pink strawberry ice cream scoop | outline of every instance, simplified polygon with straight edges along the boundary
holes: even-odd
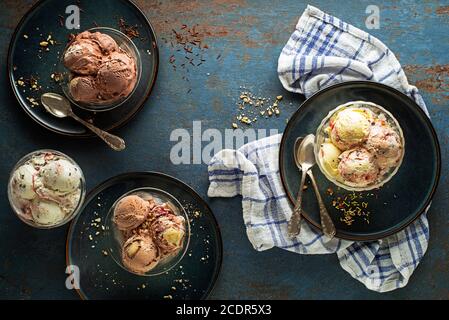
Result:
[[[185,221],[184,217],[176,215],[172,212],[170,208],[162,206],[159,206],[153,209],[154,220],[151,225],[151,230],[156,243],[164,255],[168,255],[175,252],[181,248],[182,248],[185,232]]]
[[[129,231],[141,225],[146,219],[148,215],[149,209],[149,202],[144,200],[138,196],[134,195],[130,195],[125,197],[118,202],[114,210],[113,220],[117,226],[117,228],[123,231]]]
[[[151,237],[147,236],[138,235],[134,235],[128,239],[125,243],[123,247],[122,256],[123,263],[125,267],[132,271],[136,273],[142,274],[147,272],[153,269],[159,263],[160,257],[159,250]]]
[[[399,134],[383,121],[379,120],[371,128],[370,134],[366,142],[365,147],[372,153],[377,164],[381,170],[387,170],[398,165],[403,153],[403,148]]]
[[[69,90],[70,94],[75,101],[88,104],[107,104],[114,103],[121,99],[129,96],[135,87],[137,82],[137,75],[136,58],[121,48],[113,38],[108,35],[98,32],[93,33],[86,31],[77,35],[73,41],[69,44],[64,55],[64,64],[72,73],[72,78],[69,84]]]
[[[376,182],[379,175],[379,169],[374,160],[374,158],[370,152],[364,148],[356,147],[358,148],[351,149],[344,152],[340,155],[340,162],[338,166],[338,171],[345,184],[356,187],[364,187]]]

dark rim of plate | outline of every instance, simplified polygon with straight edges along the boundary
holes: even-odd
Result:
[[[440,180],[441,168],[441,153],[439,141],[435,130],[429,118],[415,101],[400,91],[394,88],[384,84],[372,81],[364,80],[359,80],[357,81],[349,81],[336,84],[325,88],[318,91],[304,101],[291,117],[285,128],[280,144],[279,157],[279,165],[282,184],[285,191],[291,204],[295,203],[294,195],[288,192],[287,184],[286,184],[284,167],[282,160],[284,157],[284,152],[287,135],[292,128],[294,120],[299,114],[303,106],[316,96],[330,90],[341,87],[359,84],[362,84],[381,87],[388,90],[409,100],[422,116],[429,128],[434,139],[436,147],[437,155],[436,159],[437,163],[436,177],[430,193],[423,206],[413,218],[406,224],[388,231],[381,232],[376,236],[365,236],[341,235],[338,231],[335,237],[346,240],[357,241],[372,241],[384,238],[403,230],[416,220],[428,207],[434,195]],[[321,225],[312,220],[306,212],[302,216],[316,229],[321,231]]]
[[[37,119],[20,100],[20,98],[17,94],[15,84],[12,77],[11,63],[12,55],[12,48],[19,30],[29,15],[43,3],[47,0],[38,0],[24,15],[17,25],[12,35],[9,46],[7,56],[7,68],[8,76],[12,90],[18,103],[30,118],[39,125],[51,131],[61,135],[80,138],[91,138],[97,136],[89,131],[83,134],[75,134],[69,133],[55,129],[44,122]],[[154,39],[152,45],[155,51],[155,66],[153,74],[153,80],[150,85],[150,89],[139,107],[131,114],[128,117],[107,129],[109,131],[111,131],[122,127],[129,123],[142,109],[152,92],[157,79],[159,64],[159,51],[156,34],[152,25],[143,11],[131,0],[124,0],[131,4],[143,17]]]
[[[113,180],[124,178],[131,175],[146,175],[159,176],[171,180],[182,187],[187,189],[187,192],[202,201],[207,210],[211,213],[210,217],[212,218],[218,236],[217,239],[217,243],[219,248],[218,261],[218,268],[213,277],[212,283],[207,292],[205,292],[202,298],[207,299],[215,287],[221,273],[223,257],[223,246],[222,237],[219,225],[214,214],[209,205],[194,189],[184,182],[174,177],[164,173],[152,171],[145,171],[141,172],[130,172],[117,175],[106,180],[99,184],[86,195],[84,204],[80,211],[81,214],[84,211],[85,205],[93,199],[93,198],[102,188]],[[70,241],[70,236],[74,227],[80,216],[78,214],[70,223],[66,238],[66,264],[67,266],[71,265],[69,255]],[[83,294],[81,289],[74,288],[82,300],[86,300],[89,298]]]

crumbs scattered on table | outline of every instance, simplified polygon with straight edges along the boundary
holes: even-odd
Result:
[[[274,115],[279,116],[281,112],[279,104],[283,98],[283,95],[278,95],[273,99],[266,97],[258,96],[253,93],[244,87],[240,87],[241,91],[238,100],[236,104],[238,113],[235,118],[239,122],[245,125],[249,126],[260,118],[264,118],[268,119]],[[236,122],[232,122],[232,129],[238,129],[238,125]]]
[[[369,208],[369,199],[377,197],[374,193],[355,193],[355,192],[345,195],[339,196],[332,201],[332,206],[339,211],[343,215],[339,220],[349,226],[353,224],[357,219],[363,221],[367,224],[371,223],[370,222],[370,216],[371,212]]]

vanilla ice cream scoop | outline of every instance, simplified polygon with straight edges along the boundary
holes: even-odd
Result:
[[[376,182],[379,175],[379,169],[375,162],[371,153],[366,149],[357,147],[357,148],[345,151],[340,156],[340,162],[338,166],[338,171],[345,184],[356,187],[364,187]]]
[[[339,158],[341,152],[336,146],[329,142],[326,142],[321,145],[319,153],[319,158],[324,168],[330,175],[334,177],[338,175],[338,165],[340,161]]]
[[[154,268],[158,264],[160,259],[159,250],[155,243],[153,242],[152,238],[148,236],[134,235],[127,240],[124,245],[122,250],[122,259],[124,266],[130,270],[136,273],[142,274],[147,272]]]
[[[81,180],[81,173],[76,166],[75,166],[67,160],[63,159],[58,160],[49,162],[44,166],[42,168],[41,175],[43,184],[46,188],[62,193],[69,193],[79,188]]]
[[[363,142],[367,139],[370,132],[371,123],[370,120],[372,116],[371,112],[369,110],[361,108],[348,108],[339,112],[330,124],[331,130],[330,136],[333,144],[343,151],[348,149]]]
[[[12,184],[13,191],[15,195],[22,199],[31,200],[36,197],[35,186],[35,180],[38,180],[37,172],[33,166],[28,164],[26,164],[19,167],[15,172],[13,177]]]
[[[35,199],[31,205],[32,211],[31,209],[33,220],[40,225],[54,225],[62,221],[66,217],[65,213],[61,207],[55,202],[47,200],[39,200]]]

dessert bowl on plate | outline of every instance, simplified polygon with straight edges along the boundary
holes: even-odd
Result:
[[[352,101],[339,106],[329,112],[316,130],[315,153],[318,166],[325,176],[336,185],[350,191],[365,191],[380,188],[395,175],[401,166],[405,151],[405,141],[402,130],[398,122],[391,113],[381,106],[371,102],[361,101]]]
[[[320,142],[332,142],[325,145],[326,150],[330,155],[324,163],[317,159],[319,164],[312,168],[317,183],[325,205],[337,230],[336,237],[356,241],[369,241],[383,238],[402,230],[419,217],[428,207],[437,187],[441,170],[441,157],[438,138],[428,117],[418,104],[405,94],[387,85],[370,81],[350,81],[336,84],[322,89],[304,101],[298,110],[290,117],[282,137],[279,154],[279,164],[282,183],[289,201],[293,204],[299,187],[300,179],[293,155],[296,138],[315,132],[329,114],[337,116],[334,112],[337,107],[351,102],[370,101],[368,110],[382,114],[389,122],[389,129],[373,131],[371,142],[366,135],[371,133],[364,121],[352,127],[344,127],[349,119],[363,119],[364,115],[343,114],[339,124],[333,123],[332,127],[337,127],[333,140],[331,127],[323,125],[317,136]],[[303,217],[314,227],[321,228],[318,206],[314,192],[306,190],[303,195]],[[404,148],[405,152],[398,152],[399,156],[383,159],[372,152],[382,151],[391,156],[400,148],[387,148],[391,145],[398,145],[396,138],[391,141],[383,139],[390,129],[396,132],[391,137],[399,137],[399,142]],[[390,169],[385,171],[385,175],[370,175],[373,169],[379,170],[379,166],[386,165],[391,158],[395,158]],[[344,161],[341,168],[345,180],[339,182],[336,177],[343,155]],[[372,183],[367,183],[362,187],[358,186],[359,178],[367,178]],[[359,148],[358,143],[363,144],[366,151],[351,152],[351,148]],[[353,190],[355,186],[348,185],[352,179],[361,190]],[[354,164],[358,164],[362,169],[354,168]],[[324,174],[331,170],[333,175]],[[328,123],[334,120],[330,115]],[[316,157],[320,156],[317,149]],[[377,184],[383,187],[373,187]],[[343,132],[338,131],[343,127]],[[322,146],[318,143],[317,148]]]
[[[111,110],[124,104],[134,93],[140,82],[142,71],[142,63],[139,51],[133,41],[127,36],[118,30],[106,27],[97,27],[78,33],[69,43],[61,56],[59,70],[65,70],[63,79],[61,83],[64,94],[73,104],[85,110],[98,112]]]

